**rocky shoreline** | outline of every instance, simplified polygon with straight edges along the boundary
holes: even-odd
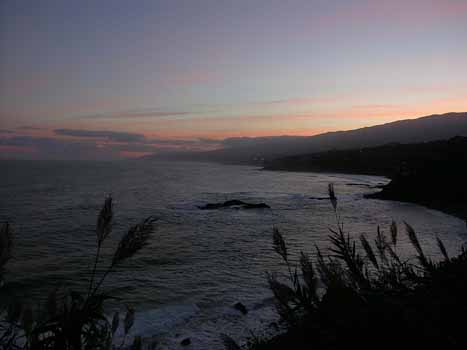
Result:
[[[398,201],[412,203],[424,206],[428,208],[434,209],[459,218],[467,222],[467,201],[464,196],[461,200],[455,200],[444,198],[428,198],[425,196],[420,196],[407,189],[408,185],[401,185],[393,180],[388,185],[384,186],[381,191],[374,193],[365,195],[365,198]]]
[[[463,220],[467,219],[467,156],[467,137],[456,137],[451,139],[417,144],[390,144],[377,147],[339,151],[332,151],[279,159],[273,161],[265,165],[264,170],[300,171],[311,172],[326,172],[383,176],[387,177],[392,180],[379,192],[366,195],[367,198],[408,202],[418,204],[453,215]]]

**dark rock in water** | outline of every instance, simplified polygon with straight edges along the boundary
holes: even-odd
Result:
[[[245,305],[240,302],[238,302],[233,306],[236,310],[240,311],[243,315],[245,315],[249,312],[248,311]]]
[[[373,186],[369,184],[359,183],[348,183],[345,185],[350,186],[354,186],[367,187],[372,188]]]
[[[229,200],[222,203],[209,203],[203,206],[198,206],[199,209],[206,210],[218,209],[223,208],[235,206],[240,206],[246,204],[245,202],[238,200]]]
[[[245,203],[243,206],[243,209],[270,209],[270,206],[264,203],[253,204],[249,203]]]
[[[217,209],[234,207],[238,207],[244,209],[268,209],[271,207],[264,203],[247,203],[240,200],[229,200],[222,203],[209,203],[203,206],[198,206],[199,209],[204,210],[210,210]]]
[[[183,346],[187,346],[191,344],[191,340],[190,338],[186,338],[182,340],[180,344]]]
[[[240,200],[228,200],[223,203],[224,206],[229,206],[242,205],[246,203]]]
[[[317,200],[330,200],[330,198],[328,197],[311,197],[308,199]]]

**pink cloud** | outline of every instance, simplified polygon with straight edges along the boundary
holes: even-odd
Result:
[[[36,148],[32,146],[20,146],[4,145],[0,145],[0,153],[6,156],[18,154],[33,154],[38,152],[37,148]]]
[[[307,97],[305,98],[295,98],[281,99],[262,102],[261,102],[257,104],[264,105],[304,105],[315,104],[332,103],[337,101],[340,99],[337,97]]]
[[[119,154],[122,158],[139,158],[145,156],[147,156],[153,154],[153,152],[146,152],[128,151],[120,151]]]
[[[364,105],[355,105],[351,106],[352,109],[359,110],[389,110],[400,109],[404,107],[403,105],[382,104],[381,104],[368,104]]]

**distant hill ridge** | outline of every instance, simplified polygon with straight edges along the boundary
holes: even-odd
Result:
[[[275,159],[266,164],[265,169],[272,170],[303,171],[317,171],[360,174],[381,175],[389,177],[391,181],[382,191],[368,196],[372,198],[386,199],[417,203],[455,215],[463,219],[467,219],[467,156],[467,137],[458,136],[450,139],[418,143],[403,144],[393,143],[381,146],[346,150],[335,150]]]
[[[449,113],[438,115],[432,115],[415,119],[402,120],[384,124],[347,131],[328,132],[323,134],[305,137],[291,136],[280,136],[249,138],[231,138],[224,140],[224,149],[206,152],[193,152],[177,153],[163,156],[167,158],[191,160],[212,161],[228,163],[237,163],[260,164],[282,157],[319,152],[330,150],[340,150],[379,146],[390,143],[415,143],[447,139],[457,136],[467,136],[467,112]]]
[[[265,170],[305,171],[348,173],[386,176],[392,178],[396,177],[405,172],[410,173],[420,173],[424,172],[432,174],[439,173],[439,177],[447,175],[451,178],[467,177],[467,137],[457,136],[450,139],[408,144],[392,143],[380,146],[343,150],[333,150],[275,159],[265,164]]]

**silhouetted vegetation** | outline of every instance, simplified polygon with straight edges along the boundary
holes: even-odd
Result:
[[[7,262],[11,259],[12,249],[12,235],[10,223],[6,222],[0,228],[0,289],[4,283],[3,276],[3,269]]]
[[[105,202],[97,218],[96,231],[97,249],[88,287],[86,292],[56,290],[49,295],[45,304],[34,308],[17,301],[10,303],[4,310],[0,310],[0,349],[50,350],[119,349],[127,346],[126,341],[134,321],[134,310],[127,306],[127,310],[122,323],[118,311],[114,314],[112,320],[107,319],[104,313],[104,308],[106,301],[114,298],[102,290],[102,286],[107,276],[117,267],[144,247],[154,229],[155,218],[149,217],[138,224],[129,228],[120,241],[112,259],[103,273],[99,274],[97,268],[100,262],[101,254],[101,248],[112,231],[113,209],[112,200],[109,196]],[[11,256],[11,233],[9,224],[4,224],[1,230],[0,241],[0,269]],[[142,349],[142,341],[140,337],[135,337],[130,349]],[[120,326],[123,331],[123,338],[115,345],[115,334]]]
[[[441,261],[434,261],[425,254],[414,229],[404,222],[404,230],[415,251],[416,261],[400,256],[397,252],[400,231],[395,222],[391,224],[388,235],[383,234],[379,226],[373,243],[363,234],[358,242],[350,238],[339,216],[337,201],[332,185],[329,186],[329,196],[336,215],[336,227],[330,230],[330,240],[329,256],[316,247],[314,260],[301,251],[299,258],[292,257],[285,241],[279,230],[273,229],[273,248],[286,266],[286,274],[280,275],[268,274],[268,282],[273,293],[277,310],[287,328],[286,332],[271,339],[255,339],[247,348],[256,350],[289,349],[306,349],[381,348],[385,349],[406,348],[429,348],[456,349],[467,348],[467,339],[464,334],[464,321],[467,310],[467,251],[463,248],[458,256],[450,258],[440,238],[437,242],[442,257]],[[232,339],[224,335],[223,339],[227,349],[240,349]]]
[[[400,228],[393,221],[386,236],[378,226],[374,242],[362,234],[358,240],[351,239],[339,215],[338,202],[333,185],[329,184],[328,197],[335,214],[336,226],[330,229],[328,254],[316,247],[314,258],[303,252],[297,257],[289,251],[286,241],[278,229],[273,229],[273,249],[281,259],[286,269],[284,274],[268,274],[267,279],[274,297],[276,308],[287,331],[270,339],[252,338],[246,347],[253,350],[272,349],[338,349],[346,347],[370,348],[425,347],[439,347],[445,349],[465,348],[467,344],[462,321],[467,311],[467,251],[463,248],[459,255],[450,257],[442,241],[437,239],[441,260],[433,260],[425,254],[413,228],[404,222],[404,231],[413,246],[416,260],[398,254]],[[150,217],[130,228],[122,238],[107,267],[100,274],[101,248],[112,231],[113,212],[112,199],[108,197],[98,215],[96,226],[96,253],[86,292],[68,291],[53,291],[44,304],[34,308],[19,302],[12,302],[0,311],[0,349],[54,350],[117,349],[124,347],[134,321],[134,310],[128,307],[122,323],[119,313],[115,313],[110,321],[104,313],[105,302],[113,297],[102,290],[102,286],[109,273],[145,246],[154,228],[155,219]],[[12,255],[12,234],[10,224],[4,223],[0,231],[0,274]],[[232,338],[221,335],[227,349],[241,349]],[[143,349],[141,337],[135,337],[130,349]],[[118,328],[122,329],[123,338],[117,342],[115,338]]]
[[[407,157],[408,160],[401,163],[400,170],[391,177],[391,181],[388,185],[384,186],[382,191],[367,196],[371,198],[406,201],[420,204],[456,215],[463,219],[467,219],[467,184],[465,180],[467,176],[467,138],[459,138],[433,144],[433,155]]]

